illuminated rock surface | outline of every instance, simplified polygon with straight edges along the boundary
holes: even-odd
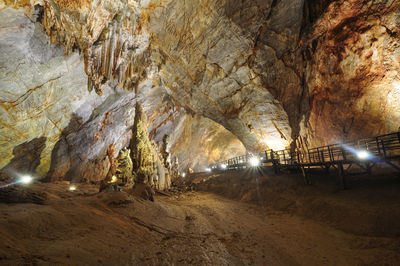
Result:
[[[307,36],[309,43],[304,55],[307,59],[305,79],[309,89],[311,111],[300,127],[306,129],[300,133],[311,145],[320,145],[342,140],[368,137],[397,130],[400,125],[400,75],[400,13],[398,1],[338,1],[330,5]]]
[[[335,188],[338,175],[326,175],[318,179],[311,176],[312,186],[305,186],[298,174],[273,175],[267,168],[223,173],[188,173],[203,171],[209,164],[263,149],[307,148],[339,141],[356,139],[395,130],[400,126],[400,0],[78,0],[0,0],[0,264],[9,265],[282,265],[397,265],[400,260],[400,220],[399,179],[395,175],[353,176],[347,180],[351,189],[338,192]],[[139,132],[143,153],[134,150],[132,165],[137,164],[141,153],[145,158],[145,166],[155,185],[140,184],[134,189],[108,184],[117,169],[116,158],[120,150],[127,147]],[[147,119],[141,121],[140,132],[134,124],[135,107],[139,102]],[[9,185],[21,174],[34,178],[32,183]],[[186,173],[186,178],[172,179],[179,174]],[[155,200],[145,201],[133,195]],[[38,182],[39,177],[51,182]]]
[[[268,148],[283,149],[294,143],[299,147],[307,147],[397,130],[400,123],[399,32],[399,1],[314,1],[310,0],[254,1],[213,0],[193,1],[150,0],[123,1],[9,1],[0,4],[1,90],[0,167],[8,170],[33,171],[12,153],[46,138],[40,154],[32,153],[37,175],[55,179],[102,180],[111,166],[106,154],[108,145],[115,144],[115,154],[130,141],[136,99],[141,103],[148,118],[148,134],[160,149],[164,134],[171,135],[170,152],[173,158],[178,157],[182,170],[190,168],[201,170],[210,163],[244,153]]]
[[[0,139],[2,144],[0,166],[5,171],[11,175],[21,172],[36,172],[40,177],[47,174],[49,180],[70,179],[97,181],[104,178],[107,174],[110,163],[106,155],[107,147],[115,143],[115,156],[122,147],[128,144],[134,119],[135,93],[119,89],[114,90],[108,87],[101,96],[87,90],[87,77],[84,71],[84,63],[77,52],[65,57],[62,47],[50,44],[39,23],[33,23],[21,11],[8,8],[0,11],[3,30],[1,37],[1,81],[2,87],[0,91],[2,99],[0,111],[1,115]],[[171,143],[171,150],[182,141],[180,135],[191,125],[185,125],[184,121],[190,117],[182,108],[175,108],[164,88],[156,87],[150,82],[144,82],[137,97],[144,105],[150,121],[149,129],[151,135],[159,142],[165,134],[173,134],[175,142]],[[240,153],[246,152],[236,138],[221,126],[203,117],[197,117],[196,121],[202,125],[205,132],[209,127],[212,132],[224,132],[228,137],[223,140],[226,148],[233,142],[233,151],[237,151],[238,144]],[[188,167],[199,164],[194,161],[188,161],[182,167]],[[208,162],[207,158],[200,167],[205,167]],[[194,136],[201,133],[193,130]],[[214,141],[211,134],[209,142]],[[213,159],[220,159],[217,154]],[[200,134],[196,139],[202,139]]]

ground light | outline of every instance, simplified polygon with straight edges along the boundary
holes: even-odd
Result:
[[[34,178],[32,176],[26,175],[21,176],[18,180],[17,178],[17,180],[10,183],[5,184],[1,185],[0,184],[0,189],[10,186],[18,184],[28,184],[32,182]]]
[[[252,167],[256,167],[260,165],[260,159],[256,157],[252,157],[249,161],[249,162]]]
[[[370,159],[368,160],[373,160],[374,158],[372,154],[365,150],[358,150],[350,146],[345,144],[341,144],[342,147],[348,151],[354,154],[360,160],[365,160]]]
[[[28,184],[32,182],[33,181],[33,177],[32,177],[28,175],[24,175],[26,176],[22,176],[19,181],[20,183],[24,184]]]
[[[180,175],[184,178],[186,175],[186,173],[182,173],[182,175]]]
[[[110,183],[114,183],[118,181],[118,178],[114,175],[113,175],[111,180]]]
[[[69,187],[69,191],[75,191],[76,190],[76,186],[72,185]]]
[[[357,151],[357,157],[362,160],[368,159],[370,156],[370,155],[367,151],[361,150],[363,151]]]
[[[222,164],[220,165],[221,169],[226,169],[227,167],[227,165],[226,164]]]
[[[206,168],[205,171],[207,172],[211,172],[211,168]]]

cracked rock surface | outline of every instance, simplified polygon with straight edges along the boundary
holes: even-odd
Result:
[[[148,118],[148,134],[159,150],[164,136],[170,135],[170,155],[179,159],[182,172],[190,168],[201,170],[210,163],[245,153],[269,148],[276,150],[292,147],[307,148],[343,140],[349,140],[397,130],[400,124],[399,29],[399,1],[342,0],[332,1],[299,0],[263,1],[212,0],[190,1],[179,0],[79,1],[46,0],[42,1],[7,1],[0,3],[0,124],[0,168],[30,171],[34,168],[38,176],[49,176],[53,179],[72,179],[101,180],[111,166],[105,152],[110,145],[115,145],[115,154],[130,141],[135,101],[140,101]],[[21,151],[29,151],[34,148],[42,152],[30,152],[29,163],[19,163]]]
[[[165,134],[173,136],[173,140],[170,144],[172,153],[182,138],[183,130],[190,130],[199,140],[204,132],[191,130],[189,125],[175,129],[176,125],[190,116],[182,108],[174,108],[168,95],[164,89],[145,81],[140,87],[139,93],[108,87],[101,96],[87,90],[87,76],[84,70],[84,63],[77,51],[65,57],[63,47],[50,43],[48,37],[42,32],[40,24],[29,19],[21,10],[7,8],[0,11],[0,19],[2,31],[0,37],[1,61],[1,97],[0,110],[1,116],[0,139],[2,146],[0,150],[1,157],[0,164],[2,171],[14,176],[15,174],[34,173],[38,176],[46,176],[51,180],[80,180],[97,181],[103,179],[111,166],[106,154],[108,145],[115,144],[115,157],[121,148],[129,143],[134,117],[135,100],[142,101],[149,116],[149,133],[159,143]],[[225,141],[228,152],[231,141],[234,149],[245,152],[239,140],[224,128],[211,120],[200,117],[190,119],[203,126],[203,131],[210,128],[209,141],[215,145],[219,138],[213,136],[214,132],[223,132],[229,136]],[[205,167],[210,161],[204,158],[202,163],[187,160],[182,165],[185,169],[197,166]],[[218,154],[213,160],[220,159]],[[183,158],[185,154],[178,155]]]

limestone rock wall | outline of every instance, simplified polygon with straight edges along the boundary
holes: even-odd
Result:
[[[181,108],[175,108],[170,97],[162,86],[156,86],[152,80],[141,82],[135,92],[118,88],[116,81],[104,86],[102,96],[88,90],[88,78],[85,72],[84,59],[75,51],[66,56],[64,47],[51,43],[49,38],[42,30],[42,26],[37,19],[38,14],[30,17],[25,14],[25,9],[4,8],[0,10],[0,26],[2,30],[0,37],[0,85],[0,117],[0,169],[13,176],[26,173],[32,174],[38,177],[45,177],[49,180],[97,181],[103,179],[109,171],[110,163],[107,154],[107,147],[114,145],[114,158],[120,149],[128,145],[135,114],[134,107],[137,99],[143,103],[149,118],[149,134],[160,142],[164,134],[173,134],[175,118],[184,116],[186,112]],[[159,180],[163,188],[169,184],[169,180]],[[205,127],[211,129],[218,124],[211,123]],[[150,68],[147,72],[157,75],[156,70]]]
[[[37,172],[41,175],[49,171],[50,155],[60,136],[67,128],[71,128],[70,121],[75,119],[78,123],[82,124],[88,120],[91,113],[106,98],[88,92],[86,88],[80,85],[87,83],[87,78],[84,72],[83,62],[77,52],[65,57],[61,47],[50,45],[46,35],[42,32],[41,25],[28,19],[21,10],[7,8],[0,11],[0,20],[2,31],[0,38],[0,62],[1,66],[0,79],[1,88],[0,93],[1,102],[0,107],[1,124],[0,131],[1,140],[0,161],[0,168],[6,166],[13,158],[13,149],[17,148],[34,139],[42,137],[46,139],[42,152],[36,155],[40,162]],[[26,155],[31,150],[25,150]]]
[[[88,89],[94,88],[98,94],[103,93],[103,87],[113,82],[128,90],[137,89],[142,81],[155,78],[148,75],[147,69],[152,66],[156,66],[161,74],[157,78],[179,105],[190,111],[203,115],[222,125],[240,139],[249,150],[258,150],[269,147],[279,149],[287,147],[292,141],[292,132],[290,124],[296,121],[286,114],[285,107],[292,113],[292,99],[298,100],[300,92],[293,93],[301,82],[289,63],[292,58],[283,59],[295,45],[301,25],[302,9],[302,1],[281,1],[277,4],[273,1],[244,1],[239,4],[234,1],[164,1],[99,1],[85,2],[78,6],[62,1],[48,1],[38,2],[35,8],[43,11],[42,23],[52,42],[63,44],[67,53],[75,48],[82,51],[85,64],[85,72],[89,76]],[[287,86],[287,91],[283,92],[276,88],[283,85]],[[265,56],[270,57],[265,69]],[[284,78],[279,77],[282,71],[286,72]]]
[[[236,155],[244,154],[246,153],[246,149],[240,140],[222,126],[205,117],[198,115],[183,114],[176,118],[172,126],[174,129],[169,136],[170,144],[168,147],[172,155],[172,162],[176,158],[178,158],[180,168],[182,172],[188,172],[189,167],[195,171],[205,171],[209,164],[213,164]]]
[[[300,82],[296,74],[281,58],[291,49],[290,43],[295,42],[301,24],[297,23],[297,17],[301,23],[301,1],[280,1],[279,7],[274,12],[275,4],[271,1],[164,1],[152,9],[146,10],[149,21],[146,28],[153,36],[152,47],[158,49],[163,63],[160,68],[164,82],[171,91],[174,98],[186,108],[211,119],[225,127],[240,139],[249,150],[258,150],[268,147],[275,149],[282,149],[290,145],[292,135],[289,118],[284,108],[286,104],[289,109],[296,105],[291,99],[298,101],[297,89]],[[289,12],[292,21],[286,21]],[[287,91],[280,91],[283,87]]]
[[[397,130],[400,124],[399,107],[400,89],[399,66],[399,1],[343,0],[268,0],[262,1],[240,0],[138,0],[118,1],[100,0],[86,1],[36,0],[38,1],[0,1],[0,119],[1,169],[23,168],[51,178],[100,180],[110,168],[106,155],[107,147],[113,144],[117,152],[129,142],[136,100],[140,102],[148,118],[147,125],[149,136],[159,147],[165,134],[171,136],[170,153],[179,159],[182,168],[202,169],[209,163],[244,153],[269,148],[277,150],[296,145],[303,148]],[[20,155],[34,149],[29,158]]]
[[[351,1],[333,1],[310,29],[308,34],[304,36],[304,41],[307,45],[304,54],[306,62],[306,71],[305,78],[309,93],[310,111],[304,115],[301,125],[301,144],[319,145],[371,136],[398,130],[400,125],[400,1],[367,1],[353,0]]]

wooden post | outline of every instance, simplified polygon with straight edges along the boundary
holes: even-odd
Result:
[[[387,155],[386,157],[386,152],[384,142],[382,139],[381,141],[383,153],[384,158],[386,159]]]
[[[328,146],[328,150],[329,156],[331,162],[334,161],[334,157],[331,148],[330,150],[330,146]]]
[[[340,181],[340,185],[343,189],[347,189],[347,187],[345,173],[343,166],[343,163],[341,162],[338,163]]]
[[[285,150],[283,150],[283,160],[285,165],[286,165],[286,161]]]
[[[380,145],[379,144],[378,137],[374,138],[376,139],[377,148],[378,150],[378,154],[381,155]]]
[[[348,160],[346,158],[346,154],[344,149],[343,148],[342,146],[341,149],[343,161],[344,161]]]
[[[372,174],[372,164],[370,163],[366,163],[367,174],[371,176]]]
[[[325,167],[326,174],[329,174],[330,165],[328,164],[326,164]]]
[[[277,160],[273,159],[273,163],[274,171],[275,174],[279,174],[279,168]]]
[[[302,171],[304,181],[305,185],[311,185],[310,178],[309,180],[307,172],[304,168],[304,166],[300,166],[300,167]]]
[[[322,160],[321,159],[320,152],[319,148],[317,148],[318,158],[318,162],[319,164]]]

